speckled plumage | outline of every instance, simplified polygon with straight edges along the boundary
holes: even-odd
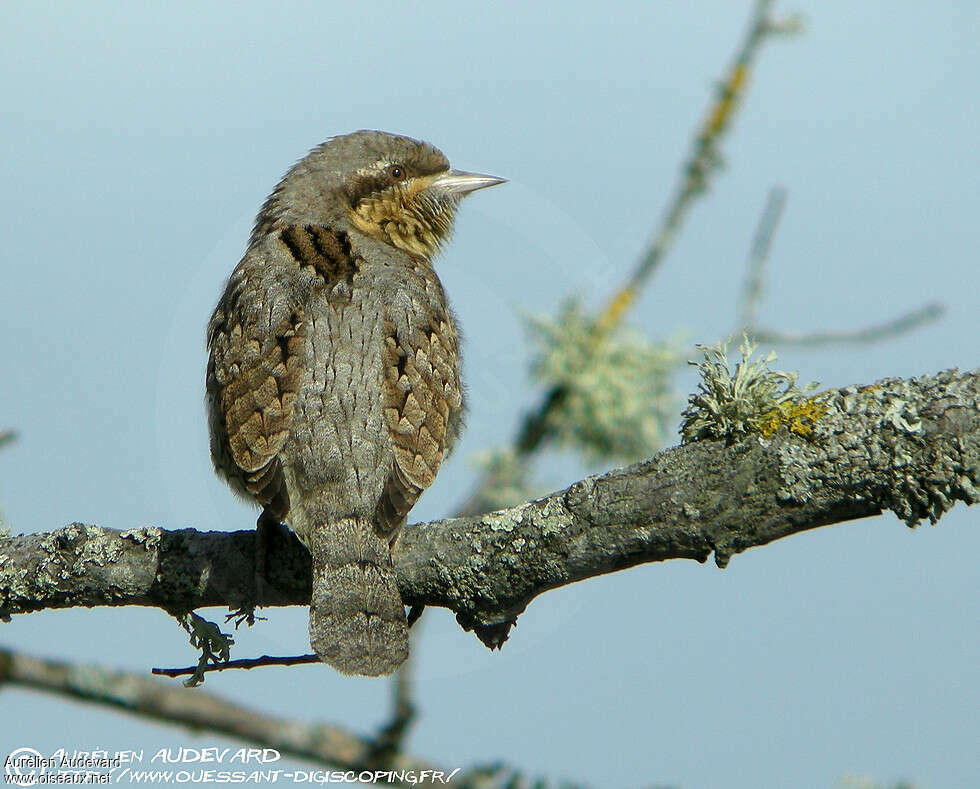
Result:
[[[408,655],[407,625],[391,562],[390,547],[413,504],[433,480],[459,431],[463,409],[458,333],[431,258],[449,233],[460,196],[501,180],[454,172],[441,152],[421,141],[368,130],[328,140],[291,168],[261,209],[246,254],[233,273],[208,327],[207,395],[213,463],[234,489],[260,503],[267,519],[286,522],[311,552],[313,564],[310,634],[315,653],[344,673],[374,675],[391,673]]]

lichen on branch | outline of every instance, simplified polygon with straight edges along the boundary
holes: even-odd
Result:
[[[760,359],[752,360],[756,345],[744,337],[739,349],[740,359],[733,371],[728,364],[728,341],[709,346],[697,345],[703,356],[702,360],[688,362],[698,368],[701,378],[697,391],[689,396],[688,406],[682,413],[681,435],[686,443],[704,439],[722,439],[730,442],[754,433],[769,436],[785,425],[794,434],[806,437],[812,435],[814,425],[826,412],[825,395],[810,395],[819,385],[813,381],[800,389],[797,385],[798,373],[773,370],[768,366],[777,359],[775,351]]]
[[[684,558],[704,561],[712,555],[721,567],[740,551],[810,529],[891,511],[911,526],[924,518],[934,522],[956,502],[980,502],[980,374],[952,371],[911,379],[885,379],[871,386],[852,386],[826,393],[826,410],[808,439],[782,429],[767,437],[758,431],[733,442],[706,439],[668,449],[645,461],[582,480],[549,496],[494,512],[415,525],[404,529],[392,552],[399,588],[405,604],[446,607],[487,643],[499,645],[509,626],[537,594],[566,584],[647,562]],[[76,524],[48,533],[12,537],[0,542],[0,617],[45,609],[105,605],[145,605],[181,612],[208,606],[309,605],[309,553],[292,535],[281,535],[269,545],[267,596],[256,596],[254,585],[254,530],[227,533],[145,528],[125,532]]]

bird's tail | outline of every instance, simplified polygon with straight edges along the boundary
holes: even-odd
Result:
[[[377,676],[391,674],[408,657],[408,632],[405,613],[393,569],[388,538],[377,533],[370,521],[353,518],[347,518],[311,529],[306,539],[312,558],[312,590],[309,627],[311,646],[320,659],[344,674]]]

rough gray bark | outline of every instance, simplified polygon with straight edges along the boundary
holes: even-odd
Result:
[[[646,562],[683,558],[705,561],[712,553],[722,568],[735,553],[811,528],[891,511],[911,526],[925,517],[934,522],[957,501],[980,502],[980,375],[952,370],[935,376],[884,380],[867,387],[850,387],[834,392],[813,436],[805,440],[783,430],[769,438],[753,435],[733,444],[706,441],[668,449],[648,461],[583,480],[539,500],[484,515],[419,524],[404,531],[394,553],[398,582],[404,603],[448,607],[489,646],[502,644],[510,625],[536,594],[572,582]],[[309,555],[299,543],[287,536],[270,546],[267,562],[271,589],[266,597],[255,600],[253,532],[168,531],[151,527],[120,531],[76,523],[53,532],[15,537],[0,541],[0,617],[50,608],[107,605],[149,605],[178,613],[204,606],[309,604]]]

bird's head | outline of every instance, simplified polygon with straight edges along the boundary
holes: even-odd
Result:
[[[476,190],[504,182],[502,178],[452,170],[446,157],[437,149],[428,143],[384,132],[364,130],[330,139],[315,148],[288,171],[263,208],[257,220],[253,239],[266,233],[277,224],[294,222],[323,224],[338,229],[357,231],[414,255],[430,258],[450,235],[456,208],[463,197]]]

